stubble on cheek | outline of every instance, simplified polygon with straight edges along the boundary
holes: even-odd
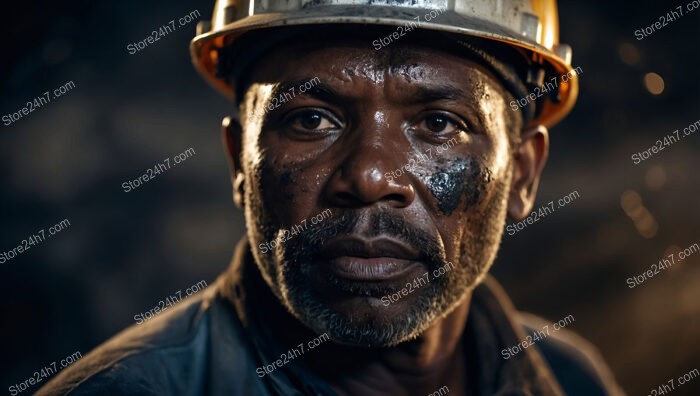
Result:
[[[241,163],[245,178],[244,187],[244,210],[247,235],[253,255],[263,277],[275,294],[279,294],[276,286],[278,275],[275,253],[276,249],[270,249],[280,227],[281,221],[278,209],[285,206],[284,201],[290,202],[294,200],[293,192],[288,188],[294,183],[293,169],[287,168],[278,173],[275,169],[277,165],[264,147],[263,136],[263,126],[265,119],[264,104],[269,102],[273,86],[269,84],[253,84],[247,92],[240,108],[241,124],[243,129]],[[284,191],[283,195],[278,193]]]
[[[273,290],[277,294],[274,286],[277,273],[274,261],[274,252],[267,248],[266,243],[270,241],[268,236],[273,235],[273,231],[270,225],[272,221],[270,214],[266,209],[263,196],[264,192],[265,168],[263,160],[255,162],[248,160],[243,166],[246,177],[244,191],[245,197],[244,202],[244,211],[246,222],[246,231],[252,254],[265,281]]]
[[[488,272],[496,257],[499,248],[507,213],[507,199],[509,192],[509,186],[511,170],[507,169],[502,177],[496,178],[492,181],[489,192],[481,195],[486,197],[474,212],[465,214],[466,223],[465,232],[460,244],[459,253],[463,260],[469,260],[470,275],[473,279],[472,286],[476,286]]]
[[[292,210],[297,199],[295,192],[302,176],[302,170],[290,164],[280,164],[274,158],[261,157],[257,163],[251,165],[249,175],[253,176],[247,181],[246,196],[246,219],[248,226],[248,237],[258,262],[263,270],[269,277],[269,282],[274,289],[279,277],[278,264],[281,260],[279,256],[283,242],[280,238],[284,235],[283,230],[289,227],[292,221]]]
[[[447,222],[457,222],[456,226],[457,232],[452,235],[452,248],[448,255],[448,260],[458,263],[455,273],[449,275],[453,289],[461,293],[476,286],[488,271],[495,258],[499,245],[506,214],[507,198],[511,172],[509,168],[493,171],[485,159],[470,156],[451,158],[441,162],[428,174],[423,176],[426,187],[434,199],[439,214],[444,215],[443,219]],[[450,300],[455,301],[455,295]]]

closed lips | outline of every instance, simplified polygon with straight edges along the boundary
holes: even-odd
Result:
[[[345,238],[332,241],[324,246],[317,256],[316,262],[336,276],[359,281],[375,281],[394,280],[412,268],[419,265],[420,253],[399,241],[387,238],[381,238],[369,240],[354,238]]]

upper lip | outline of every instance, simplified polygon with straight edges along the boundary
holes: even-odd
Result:
[[[381,237],[369,240],[352,237],[353,238],[345,238],[335,239],[326,244],[319,252],[319,258],[326,259],[331,259],[344,256],[353,257],[368,258],[389,257],[407,260],[418,260],[420,257],[420,253],[407,244],[389,237]]]

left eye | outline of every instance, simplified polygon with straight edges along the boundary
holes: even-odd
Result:
[[[300,132],[318,132],[337,128],[336,123],[327,115],[319,111],[313,110],[306,110],[297,112],[288,117],[288,122],[291,128]]]
[[[451,133],[456,131],[465,129],[465,127],[450,117],[442,114],[432,114],[422,119],[419,124],[419,128],[438,134],[442,134]]]

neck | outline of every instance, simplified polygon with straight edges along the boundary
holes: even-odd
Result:
[[[320,373],[340,395],[396,395],[431,394],[446,386],[453,395],[467,394],[467,388],[472,386],[474,382],[467,373],[467,360],[463,338],[469,306],[470,297],[466,297],[455,310],[445,317],[439,320],[417,338],[389,348],[372,348],[346,347],[335,344],[323,349],[321,353],[310,356],[309,363],[313,370]]]

